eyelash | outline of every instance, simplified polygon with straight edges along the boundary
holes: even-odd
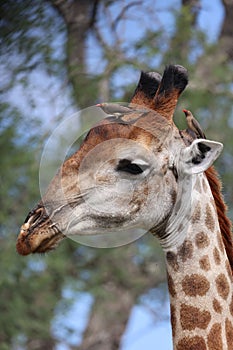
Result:
[[[131,174],[136,175],[143,173],[143,169],[138,165],[134,163],[127,159],[121,159],[118,164],[116,169],[117,171],[121,171],[126,172]]]

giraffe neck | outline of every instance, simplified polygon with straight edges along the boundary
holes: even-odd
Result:
[[[233,286],[231,270],[222,239],[215,205],[209,185],[204,174],[194,176],[192,183],[186,183],[179,194],[175,211],[168,223],[165,237],[173,237],[173,240],[166,238],[161,242],[165,250],[171,309],[171,318],[174,350],[233,350]],[[189,188],[191,188],[192,197],[190,193]],[[186,197],[184,201],[181,195]]]

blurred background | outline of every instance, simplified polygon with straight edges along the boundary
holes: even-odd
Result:
[[[57,250],[47,255],[22,257],[16,254],[15,243],[19,229],[29,211],[40,197],[38,176],[40,160],[44,144],[56,126],[67,117],[81,109],[103,101],[129,101],[139,78],[141,70],[162,72],[167,63],[183,64],[189,71],[189,86],[182,96],[176,111],[176,122],[179,127],[186,128],[182,108],[190,109],[200,122],[208,138],[225,143],[224,151],[216,165],[224,184],[223,191],[229,210],[229,216],[233,219],[233,186],[232,175],[233,153],[233,25],[233,0],[170,0],[166,1],[156,0],[135,1],[131,0],[23,0],[1,0],[0,5],[1,73],[0,142],[0,349],[27,350],[45,349],[66,350],[133,350],[172,349],[168,298],[163,255],[155,238],[147,235],[127,246],[113,249],[98,249],[86,247],[69,240],[64,241]]]

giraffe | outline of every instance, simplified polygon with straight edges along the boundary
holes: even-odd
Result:
[[[185,131],[179,131],[173,121],[173,114],[179,97],[188,83],[187,71],[183,66],[171,65],[165,68],[162,78],[156,74],[142,75],[131,102],[132,113],[107,117],[90,130],[79,150],[66,160],[50,184],[46,194],[38,204],[28,215],[21,229],[17,242],[17,250],[22,255],[48,251],[55,248],[67,233],[85,235],[101,232],[107,234],[112,228],[116,231],[132,228],[142,228],[156,236],[162,247],[165,255],[170,299],[173,346],[175,350],[233,350],[233,281],[232,277],[233,251],[230,223],[225,214],[226,208],[220,193],[220,187],[214,170],[211,166],[222,150],[222,144],[208,139],[193,138]],[[122,179],[127,180],[129,185],[121,189],[120,196],[113,198],[114,189],[119,188]],[[95,195],[97,186],[101,191],[101,196]]]

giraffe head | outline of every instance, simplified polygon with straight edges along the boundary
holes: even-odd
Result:
[[[21,229],[17,243],[17,249],[19,253],[24,255],[37,252],[45,252],[54,248],[67,235],[71,237],[75,235],[83,236],[108,233],[139,229],[146,231],[152,231],[162,237],[165,232],[166,224],[175,207],[181,179],[206,170],[218,156],[222,148],[221,144],[206,140],[194,140],[189,146],[185,145],[180,132],[173,122],[173,115],[178,99],[188,82],[186,70],[180,66],[169,66],[165,69],[162,80],[158,74],[142,74],[141,78],[127,113],[123,114],[116,113],[106,118],[91,129],[77,152],[67,159],[51,182],[46,193],[36,207],[30,212]]]

